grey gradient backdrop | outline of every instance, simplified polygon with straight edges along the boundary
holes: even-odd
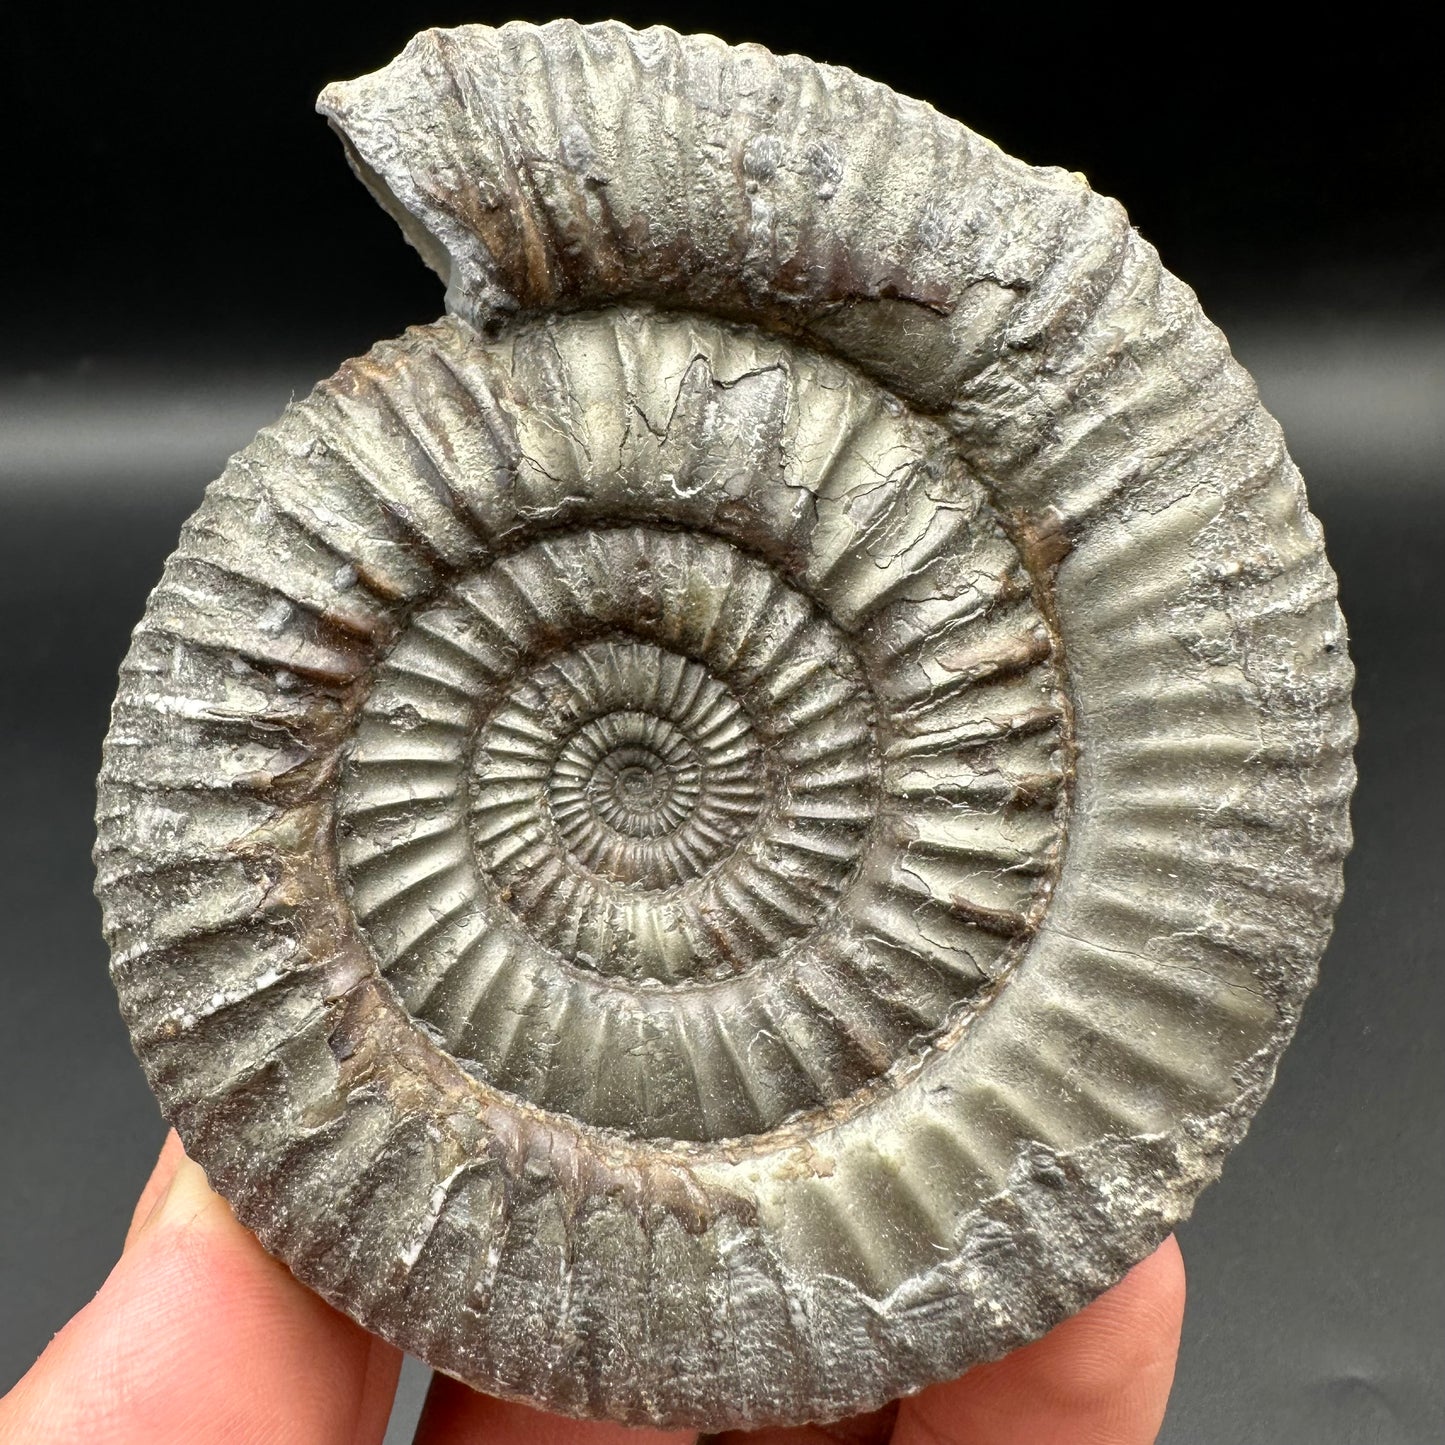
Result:
[[[1439,1032],[1445,999],[1439,932],[1445,700],[1440,604],[1445,570],[1445,264],[1440,247],[1440,120],[1411,87],[1408,33],[1377,54],[1352,36],[1309,74],[1235,62],[1207,45],[1170,91],[1125,84],[1140,56],[1086,25],[1062,37],[1048,104],[1002,72],[972,88],[909,45],[729,6],[619,6],[617,12],[836,58],[927,98],[1033,160],[1065,163],[1123,198],[1173,268],[1193,282],[1283,423],[1328,536],[1359,670],[1360,776],[1347,894],[1317,993],[1254,1129],[1181,1233],[1192,1283],[1180,1373],[1162,1441],[1422,1445],[1445,1435],[1445,1080]],[[0,1390],[8,1386],[104,1278],[163,1132],[113,1006],[91,888],[93,781],[118,659],[180,525],[228,454],[346,355],[440,310],[440,290],[350,179],[308,100],[321,80],[378,65],[420,24],[464,17],[400,4],[384,25],[342,27],[340,7],[321,7],[289,49],[263,35],[215,72],[218,38],[146,39],[147,93],[122,85],[102,43],[68,75],[90,84],[12,199],[0,355],[0,1048]],[[55,86],[54,59],[82,33],[61,11],[17,40],[26,73],[6,98],[42,118]],[[408,1440],[426,1373],[409,1364],[390,1439]],[[1342,143],[1365,98],[1377,129]],[[105,127],[102,102],[123,107],[119,128]],[[1273,99],[1248,101],[1272,74]],[[1324,189],[1350,184],[1350,208]]]

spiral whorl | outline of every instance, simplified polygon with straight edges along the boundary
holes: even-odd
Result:
[[[1062,792],[1061,712],[1047,634],[1014,550],[976,488],[942,470],[941,437],[924,423],[892,421],[885,397],[745,332],[628,311],[547,323],[511,351],[514,386],[533,356],[587,370],[590,387],[621,399],[666,356],[728,357],[743,371],[704,407],[730,436],[731,494],[706,502],[669,467],[665,445],[628,469],[636,525],[583,506],[565,523],[538,493],[530,501],[546,527],[523,526],[500,552],[447,578],[374,667],[340,782],[340,863],[356,920],[401,1000],[476,1077],[556,1113],[641,1136],[702,1140],[756,1135],[792,1116],[843,1106],[862,1084],[908,1061],[1002,977],[1052,873]],[[792,469],[801,506],[782,537],[763,534],[783,444],[815,430],[830,446]],[[949,606],[907,600],[918,553],[968,582]],[[390,365],[454,387],[436,361],[456,343],[444,332]],[[951,747],[978,766],[954,767],[946,804],[920,785],[940,748]],[[1012,758],[1037,792],[997,815],[997,765]],[[888,471],[885,495],[858,497],[856,479]],[[871,560],[839,544],[838,528],[877,548]],[[929,668],[952,669],[952,687],[930,687]],[[938,513],[927,494],[948,486],[951,511]],[[575,482],[548,478],[562,509]],[[880,1009],[877,980],[891,975],[891,1005]],[[1019,718],[999,728],[987,712],[998,707]]]

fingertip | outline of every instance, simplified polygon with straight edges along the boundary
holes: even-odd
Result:
[[[369,1339],[359,1406],[357,1414],[358,1422],[355,1438],[357,1442],[383,1441],[393,1408],[403,1357],[403,1352],[377,1336]]]
[[[1172,1236],[1081,1312],[1063,1322],[1042,1339],[987,1368],[998,1371],[1005,1381],[1016,1375],[1018,1387],[1045,1394],[1059,1410],[1101,1410],[1104,1402],[1138,1395],[1150,1383],[1167,1399],[1181,1334],[1185,1291],[1184,1260]]]
[[[167,1185],[137,1233],[142,1236],[158,1231],[213,1227],[228,1228],[234,1225],[234,1218],[225,1202],[210,1187],[203,1169],[182,1153],[176,1162]]]
[[[1152,1282],[1157,1296],[1182,1317],[1187,1298],[1187,1269],[1181,1248],[1175,1235],[1171,1233],[1159,1247],[1127,1276],[1126,1280],[1142,1269],[1158,1277]]]
[[[970,1445],[1104,1445],[1150,1445],[1155,1439],[1166,1408],[1178,1351],[1186,1286],[1182,1254],[1172,1236],[1112,1288],[1038,1340],[993,1363],[975,1367],[958,1380],[928,1390],[903,1404],[894,1445],[951,1442]]]
[[[135,1205],[122,1248],[128,1248],[167,1189],[178,1164],[185,1156],[181,1142],[175,1130],[169,1129],[164,1139],[156,1162]]]
[[[33,1441],[100,1439],[174,1445],[205,1438],[209,1445],[234,1445],[261,1439],[284,1445],[374,1445],[384,1434],[400,1356],[306,1289],[238,1222],[225,1202],[210,1189],[203,1171],[169,1139],[149,1186],[149,1206],[129,1237],[127,1249],[96,1297],[66,1327],[0,1406],[0,1440]]]

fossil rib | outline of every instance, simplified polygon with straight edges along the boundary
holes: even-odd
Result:
[[[1189,292],[1079,176],[1030,169],[931,109],[843,71],[698,36],[564,23],[426,32],[381,73],[327,89],[321,101],[358,171],[447,284],[447,315],[349,362],[234,458],[183,532],[124,662],[100,783],[98,884],[123,1012],[162,1108],[243,1221],[305,1282],[372,1329],[477,1387],[580,1416],[711,1428],[830,1418],[873,1407],[1031,1339],[1112,1283],[1189,1211],[1267,1090],[1326,941],[1348,839],[1352,681],[1332,574],[1277,427]]]

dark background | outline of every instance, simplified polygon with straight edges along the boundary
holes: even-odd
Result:
[[[1084,171],[1096,189],[1115,195],[1227,333],[1285,427],[1328,535],[1359,669],[1360,773],[1348,891],[1317,995],[1252,1133],[1182,1232],[1192,1293],[1176,1395],[1161,1440],[1183,1442],[1438,1442],[1445,1424],[1445,1247],[1439,812],[1445,795],[1439,595],[1445,582],[1445,105],[1426,34],[1384,6],[1274,37],[1259,14],[1246,22],[1197,10],[958,11],[897,3],[851,17],[842,7],[619,4],[569,13],[701,29],[847,65],[934,103],[1025,159]],[[540,7],[296,4],[283,10],[30,7],[0,17],[5,149],[0,244],[0,1135],[0,1390],[104,1279],[163,1129],[115,1013],[90,885],[92,785],[117,663],[180,523],[230,452],[344,357],[441,310],[440,286],[356,182],[312,103],[323,82],[377,68],[423,25],[552,16]],[[423,1377],[409,1369],[402,1415],[412,1411]]]

